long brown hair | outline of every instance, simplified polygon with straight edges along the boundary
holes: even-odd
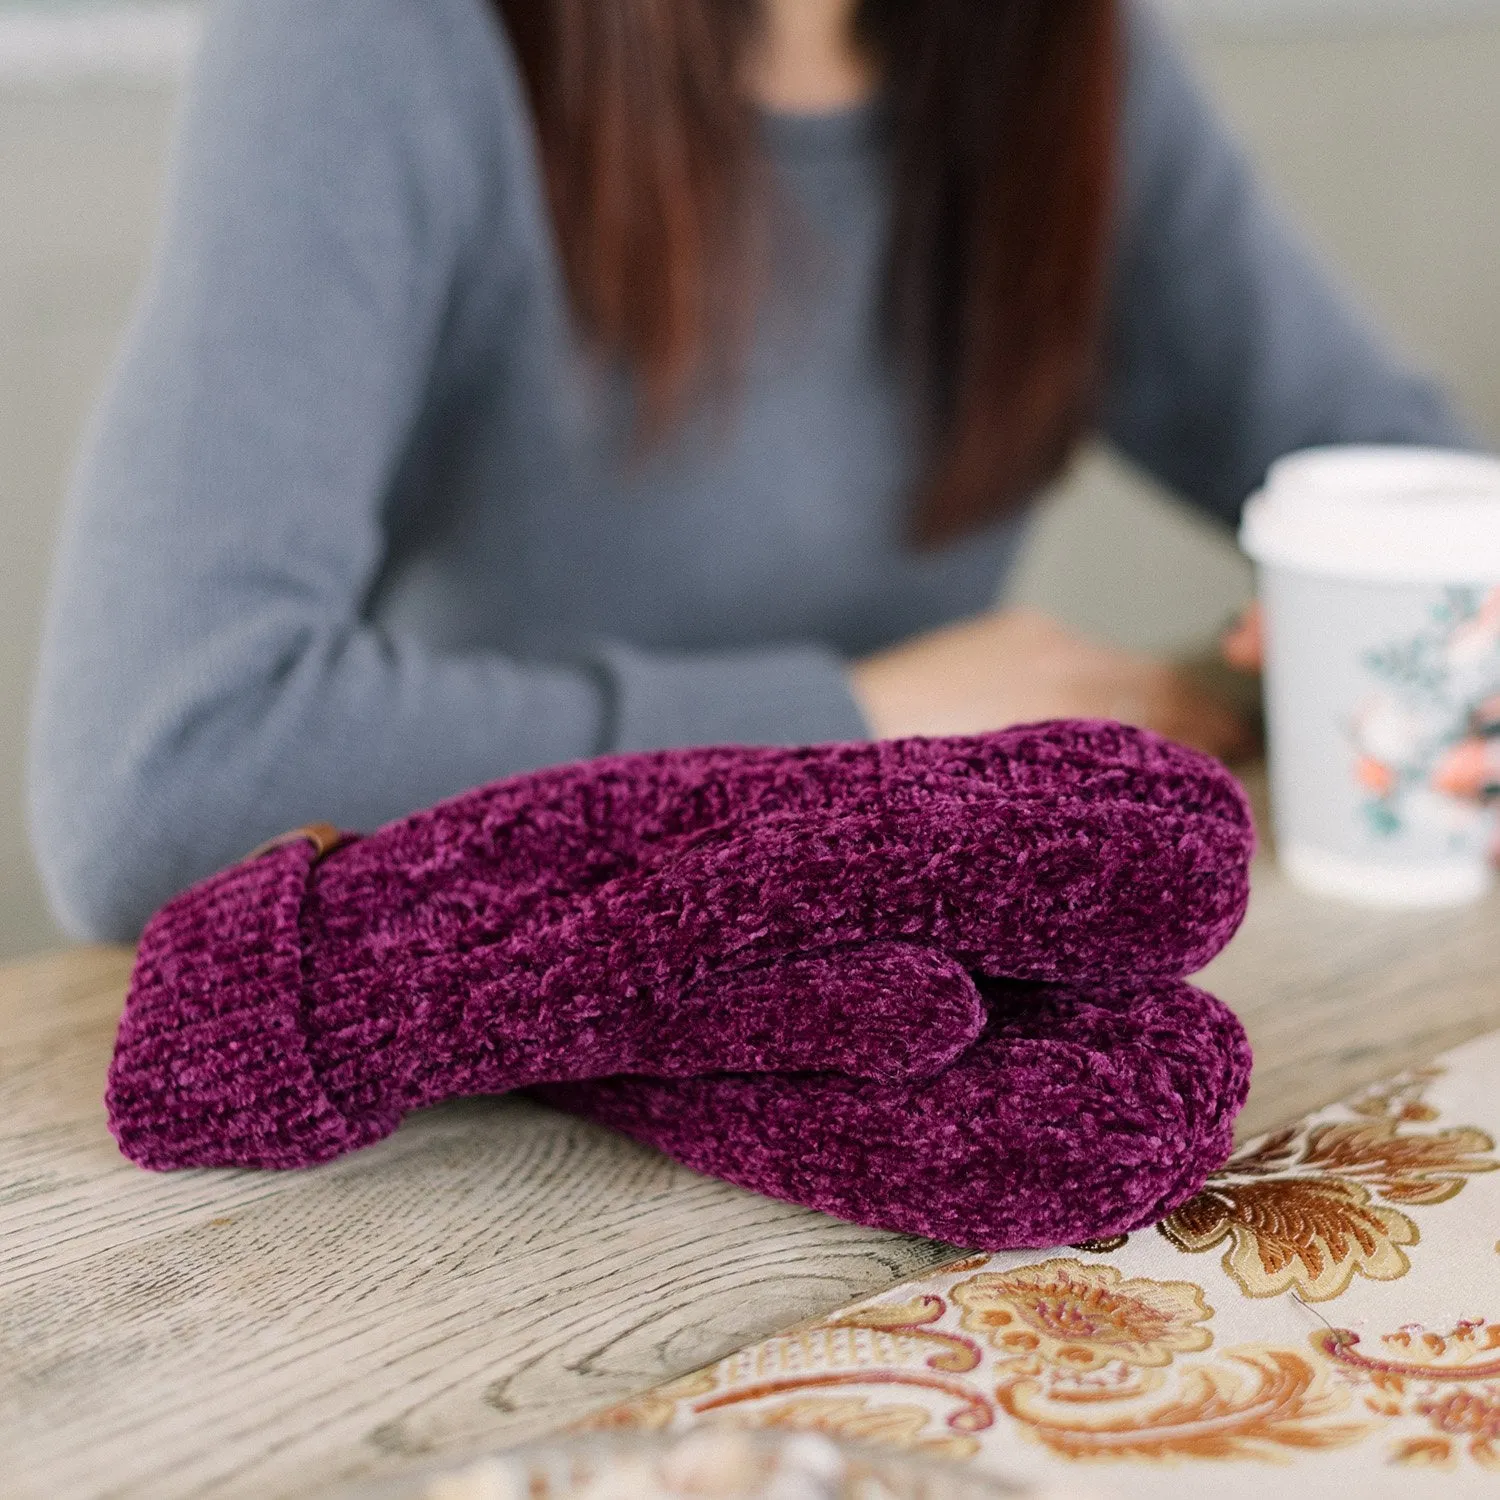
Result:
[[[927,544],[952,538],[1010,510],[1061,468],[1089,417],[1097,376],[1112,221],[1119,58],[1118,0],[860,0],[857,35],[880,63],[892,109],[893,210],[886,324],[929,425],[929,467],[913,510],[913,536]],[[534,107],[550,204],[576,314],[591,340],[635,370],[647,428],[659,429],[747,327],[755,273],[746,249],[756,163],[754,120],[741,81],[760,18],[757,0],[495,0],[517,51]]]

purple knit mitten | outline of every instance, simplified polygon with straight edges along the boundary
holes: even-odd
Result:
[[[886,1083],[832,1076],[703,1078],[667,1081],[621,1078],[538,1089],[546,1101],[653,1145],[684,1164],[748,1188],[872,1227],[923,1234],[952,1244],[994,1251],[1066,1244],[1123,1233],[1151,1224],[1194,1195],[1231,1151],[1233,1121],[1246,1096],[1252,1056],[1240,1022],[1218,1000],[1177,981],[1124,981],[1108,987],[1023,986],[982,981],[993,1015],[982,1039],[944,1073],[925,1081]]]
[[[966,1051],[986,1022],[972,974],[1079,983],[1127,972],[1172,979],[1202,966],[1243,915],[1251,834],[1242,794],[1230,776],[1208,759],[1117,724],[1054,724],[975,738],[816,747],[669,751],[561,767],[481,788],[318,857],[300,841],[239,864],[168,903],[145,931],[110,1073],[110,1123],[127,1155],[147,1166],[303,1166],[388,1135],[406,1111],[450,1097],[627,1073],[663,1077],[812,1070],[895,1082],[933,1076]]]

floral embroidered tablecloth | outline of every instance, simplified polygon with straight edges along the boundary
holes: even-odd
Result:
[[[587,1426],[681,1430],[708,1421],[811,1430],[902,1447],[1125,1500],[1208,1493],[1216,1500],[1278,1496],[1500,1497],[1500,1033],[1242,1147],[1199,1195],[1155,1228],[1116,1240],[1054,1250],[971,1256],[823,1320],[766,1340],[701,1371],[599,1414]]]

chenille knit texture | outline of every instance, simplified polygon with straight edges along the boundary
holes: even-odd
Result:
[[[761,1193],[862,1223],[984,1250],[1047,1247],[1126,1233],[1154,1223],[1195,1194],[1231,1151],[1233,1120],[1248,1091],[1252,1056],[1242,1026],[1222,1002],[1182,982],[1121,979],[1112,985],[1024,985],[980,980],[992,1014],[983,1037],[941,1075],[922,1082],[878,1083],[831,1075],[701,1078],[669,1082],[625,1077],[540,1089],[540,1098],[654,1146],[686,1165]]]
[[[1217,954],[1243,917],[1253,836],[1242,790],[1218,764],[1142,731],[1083,721],[1032,726],[978,737],[776,749],[706,748],[609,758],[541,771],[478,789],[347,844],[322,860],[302,841],[243,862],[170,901],[144,933],[109,1080],[110,1123],[125,1153],[148,1167],[313,1165],[390,1134],[406,1111],[452,1097],[555,1084],[546,1097],[657,1144],[680,1160],[754,1188],[867,1222],[989,1247],[1113,1231],[1173,1206],[1223,1160],[1249,1072],[1243,1033],[1223,1006],[1178,982]]]

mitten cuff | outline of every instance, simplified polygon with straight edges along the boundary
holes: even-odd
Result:
[[[143,1166],[161,1170],[184,1166],[292,1167],[330,1159],[366,1142],[331,1103],[309,1064],[303,1027],[300,914],[319,848],[301,839],[252,858],[183,893],[154,916],[142,936],[110,1073],[107,1099],[111,1128],[124,1154]]]

